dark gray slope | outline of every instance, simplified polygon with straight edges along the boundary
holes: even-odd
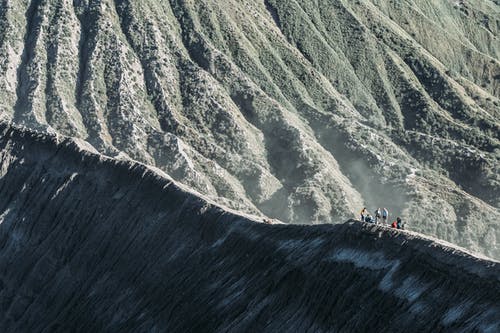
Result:
[[[495,332],[500,331],[500,268],[498,263],[479,258],[421,237],[352,222],[341,225],[323,225],[313,226],[261,224],[228,212],[186,191],[142,165],[109,159],[86,151],[74,142],[16,129],[0,123],[0,331],[4,332],[135,331],[159,332],[272,331],[303,332],[339,331],[344,332],[405,332],[472,331]]]

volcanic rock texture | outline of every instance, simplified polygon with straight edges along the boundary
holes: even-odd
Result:
[[[344,222],[366,205],[371,210],[383,205],[406,220],[409,227],[500,259],[500,148],[500,70],[499,53],[500,8],[498,1],[374,0],[211,0],[199,1],[177,0],[0,0],[0,116],[16,123],[85,140],[103,154],[156,166],[174,178],[225,206],[294,223]]]
[[[0,123],[0,332],[332,332],[498,332],[500,328],[500,266],[497,262],[474,257],[452,246],[442,244],[408,233],[355,222],[332,226],[266,225],[223,210],[190,192],[151,168],[131,161],[119,161],[91,152],[85,143],[14,129]]]

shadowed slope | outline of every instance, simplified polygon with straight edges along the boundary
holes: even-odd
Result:
[[[243,331],[358,331],[411,332],[434,331],[492,332],[500,330],[500,273],[498,263],[474,257],[454,247],[437,243],[419,236],[352,222],[342,225],[301,226],[261,224],[213,205],[141,164],[110,159],[91,152],[82,143],[15,129],[0,123],[0,328],[1,332],[134,331],[204,332]]]

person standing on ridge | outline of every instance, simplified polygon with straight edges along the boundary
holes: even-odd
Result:
[[[381,214],[381,210],[380,208],[376,208],[378,209],[376,210],[374,216],[375,214],[375,224],[377,224],[378,226],[380,218],[382,217]]]
[[[365,217],[367,216],[368,212],[365,206],[361,211],[360,213],[361,217],[361,221],[365,221]]]
[[[403,229],[402,222],[401,218],[399,217],[397,217],[397,229]]]
[[[388,210],[384,207],[382,212],[383,224],[385,225],[387,224],[388,216]]]

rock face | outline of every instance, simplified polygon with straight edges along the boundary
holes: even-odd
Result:
[[[388,205],[393,217],[401,215],[411,229],[432,235],[500,259],[500,197],[499,144],[500,44],[498,39],[500,10],[498,2],[487,0],[454,1],[324,0],[267,0],[263,1],[227,0],[188,1],[90,0],[0,0],[0,115],[22,125],[83,139],[105,155],[137,160],[159,168],[174,178],[223,205],[249,213],[265,215],[293,223],[345,222],[366,205],[371,210]]]
[[[417,235],[355,222],[338,225],[303,226],[261,224],[243,216],[225,211],[142,164],[108,158],[93,152],[81,142],[13,128],[0,123],[0,331],[5,332],[67,332],[71,331],[142,332],[308,331],[365,332],[498,332],[500,328],[500,267],[498,263],[472,256],[449,244],[445,245]]]

